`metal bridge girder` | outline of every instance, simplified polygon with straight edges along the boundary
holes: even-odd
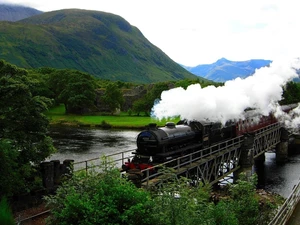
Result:
[[[268,151],[272,149],[279,143],[280,143],[281,131],[281,127],[278,123],[267,127],[260,130],[255,133],[253,149],[254,149],[254,158],[255,158],[267,151]]]

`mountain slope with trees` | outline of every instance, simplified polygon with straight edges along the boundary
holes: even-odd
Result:
[[[20,67],[29,68],[49,67],[61,69],[66,68],[79,70],[93,75],[102,79],[117,80],[128,82],[143,83],[149,83],[174,80],[191,79],[195,79],[199,77],[187,71],[168,57],[165,53],[148,41],[136,27],[132,26],[125,20],[121,17],[113,14],[97,11],[74,9],[67,9],[49,12],[27,18],[16,23],[0,22],[0,58],[5,60]]]

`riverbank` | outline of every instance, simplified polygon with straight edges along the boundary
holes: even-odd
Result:
[[[130,129],[142,129],[146,126],[151,123],[155,123],[159,126],[164,126],[168,122],[178,122],[180,118],[170,118],[161,120],[144,115],[143,114],[139,115],[130,115],[126,112],[122,112],[117,115],[100,114],[90,115],[83,115],[65,114],[65,109],[63,105],[62,105],[51,108],[48,112],[45,113],[50,122],[50,125],[55,126],[63,126],[86,127],[92,127],[107,128]]]

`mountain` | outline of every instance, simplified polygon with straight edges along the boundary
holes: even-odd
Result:
[[[216,63],[199,65],[195,67],[183,67],[194,74],[216,82],[223,82],[234,79],[238,77],[245,78],[253,74],[255,70],[265,66],[269,66],[272,61],[271,60],[255,59],[250,60],[246,61],[230,61],[224,58],[222,58],[215,62]]]
[[[198,77],[183,68],[168,57],[165,53],[148,41],[136,27],[132,26],[120,16],[109,13],[97,11],[76,9],[66,9],[55,11],[42,13],[14,23],[10,22],[0,22],[0,58],[5,60],[20,67],[27,68],[49,67],[74,69],[86,72],[100,78],[111,80],[140,83],[148,83],[186,79],[197,79]]]
[[[12,22],[20,20],[36,15],[43,13],[42,11],[36,10],[36,9],[24,6],[7,4],[0,4],[0,21],[12,21]]]

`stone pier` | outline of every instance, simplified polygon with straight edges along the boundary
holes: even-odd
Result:
[[[286,129],[282,128],[281,129],[281,136],[280,138],[281,142],[276,145],[276,161],[280,163],[283,162],[287,161],[288,157],[288,153],[289,137],[289,133]]]
[[[253,166],[254,162],[254,136],[252,135],[247,135],[244,140],[244,143],[242,147],[241,155],[239,163],[242,168],[246,168],[250,167],[251,168]]]
[[[254,135],[250,135],[250,134],[246,136],[245,135],[244,143],[241,150],[241,154],[239,162],[240,168],[240,169],[233,173],[234,179],[234,181],[238,179],[240,173],[245,173],[248,178],[253,175],[253,171],[252,170],[254,163]]]
[[[42,162],[40,165],[43,183],[44,188],[48,189],[46,190],[51,190],[55,189],[55,187],[61,183],[61,179],[64,177],[71,177],[73,173],[73,166],[74,160],[64,160],[61,164],[59,160],[51,160],[53,161],[48,162],[50,161]]]

